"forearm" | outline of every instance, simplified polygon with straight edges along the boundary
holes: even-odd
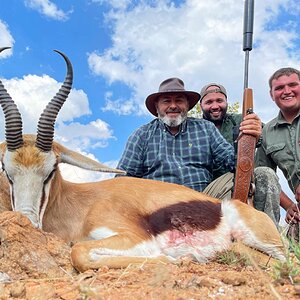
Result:
[[[281,191],[280,198],[280,204],[286,211],[286,215],[285,220],[288,224],[297,223],[300,221],[300,217],[298,203],[289,198],[283,191]]]
[[[287,196],[283,191],[281,191],[280,196],[280,205],[283,209],[288,210],[288,208],[290,208],[294,203],[294,201]]]

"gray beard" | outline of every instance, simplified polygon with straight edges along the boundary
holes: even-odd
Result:
[[[176,119],[170,118],[167,116],[162,117],[158,112],[158,118],[163,121],[163,123],[170,127],[177,127],[181,124],[186,120],[187,116],[186,114],[184,115],[179,115]]]

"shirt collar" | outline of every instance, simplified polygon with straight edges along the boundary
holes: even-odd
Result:
[[[289,123],[285,120],[284,116],[283,116],[281,111],[279,111],[277,119],[277,122],[275,123],[280,124],[284,124]],[[299,117],[300,113],[300,109],[296,117],[295,118],[295,119]]]

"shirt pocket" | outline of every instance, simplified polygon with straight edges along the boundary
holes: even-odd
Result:
[[[266,155],[270,156],[275,163],[275,164],[279,166],[280,169],[284,169],[285,170],[290,164],[289,160],[290,156],[287,152],[288,150],[285,143],[279,143],[269,146],[266,150]]]
[[[284,149],[286,145],[284,144],[286,143],[280,143],[273,145],[269,146],[266,150],[266,154],[268,155],[272,154],[271,155],[278,152],[279,151],[285,150]]]

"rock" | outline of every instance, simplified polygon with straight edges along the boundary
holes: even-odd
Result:
[[[69,276],[77,274],[71,263],[70,258],[70,246],[66,244],[63,240],[51,233],[47,233],[33,227],[28,218],[17,212],[7,211],[0,214],[0,268],[1,272],[6,274],[12,281],[15,280],[34,278],[38,279],[45,278],[49,278]]]
[[[5,273],[1,272],[0,273],[0,283],[6,283],[11,281],[10,277]]]

